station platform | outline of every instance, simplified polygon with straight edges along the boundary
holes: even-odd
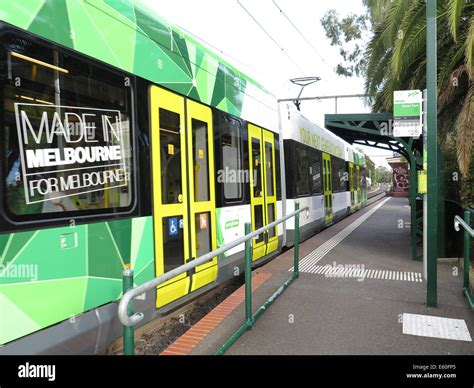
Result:
[[[423,278],[423,263],[411,260],[410,239],[410,209],[406,198],[389,197],[381,200],[356,213],[300,244],[300,275],[239,340],[227,351],[226,355],[457,355],[474,353],[474,346],[471,336],[474,332],[474,315],[462,294],[462,271],[457,262],[442,263],[438,264],[438,308],[426,307],[426,284]],[[245,321],[243,286],[224,301],[161,354],[166,355],[180,354],[199,355],[213,355],[239,327]],[[253,272],[253,306],[254,311],[266,301],[291,274],[294,250],[290,249],[266,265]],[[428,317],[443,317],[451,320],[436,320]],[[430,319],[415,320],[420,315]],[[435,333],[436,337],[425,336]]]

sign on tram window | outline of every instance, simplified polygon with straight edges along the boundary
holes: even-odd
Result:
[[[126,161],[126,146],[120,112],[116,111],[86,108],[33,104],[15,103],[15,112],[17,125],[25,200],[27,205],[52,201],[58,203],[61,199],[126,187],[128,183],[128,175]]]
[[[131,90],[122,76],[83,60],[12,35],[5,39],[5,67],[10,70],[2,81],[4,93],[1,144],[6,161],[2,165],[4,204],[8,213],[14,216],[25,216],[69,212],[106,213],[108,208],[113,211],[129,210],[132,203],[133,161],[132,129],[130,124],[131,110]]]

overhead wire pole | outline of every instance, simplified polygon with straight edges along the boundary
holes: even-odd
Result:
[[[432,307],[437,307],[437,273],[438,251],[438,166],[437,111],[437,0],[426,0],[427,44],[426,54],[427,60],[427,152],[428,176],[427,205],[428,209],[427,216],[428,231],[427,258],[427,306]]]
[[[237,2],[240,6],[248,15],[260,28],[272,41],[286,56],[298,69],[303,75],[305,73],[301,68],[288,54],[279,44],[273,37],[258,21],[241,3],[240,0],[236,0]]]

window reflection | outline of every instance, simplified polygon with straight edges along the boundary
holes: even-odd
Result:
[[[129,87],[125,86],[123,77],[70,55],[56,51],[16,36],[7,36],[0,62],[0,72],[3,76],[3,104],[2,137],[4,161],[2,165],[6,208],[12,215],[21,216],[38,214],[126,208],[131,205],[132,150],[130,117],[131,113],[131,99]]]

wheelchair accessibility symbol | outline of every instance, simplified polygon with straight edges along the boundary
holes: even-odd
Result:
[[[169,236],[174,236],[178,235],[178,217],[168,218],[168,226]]]

